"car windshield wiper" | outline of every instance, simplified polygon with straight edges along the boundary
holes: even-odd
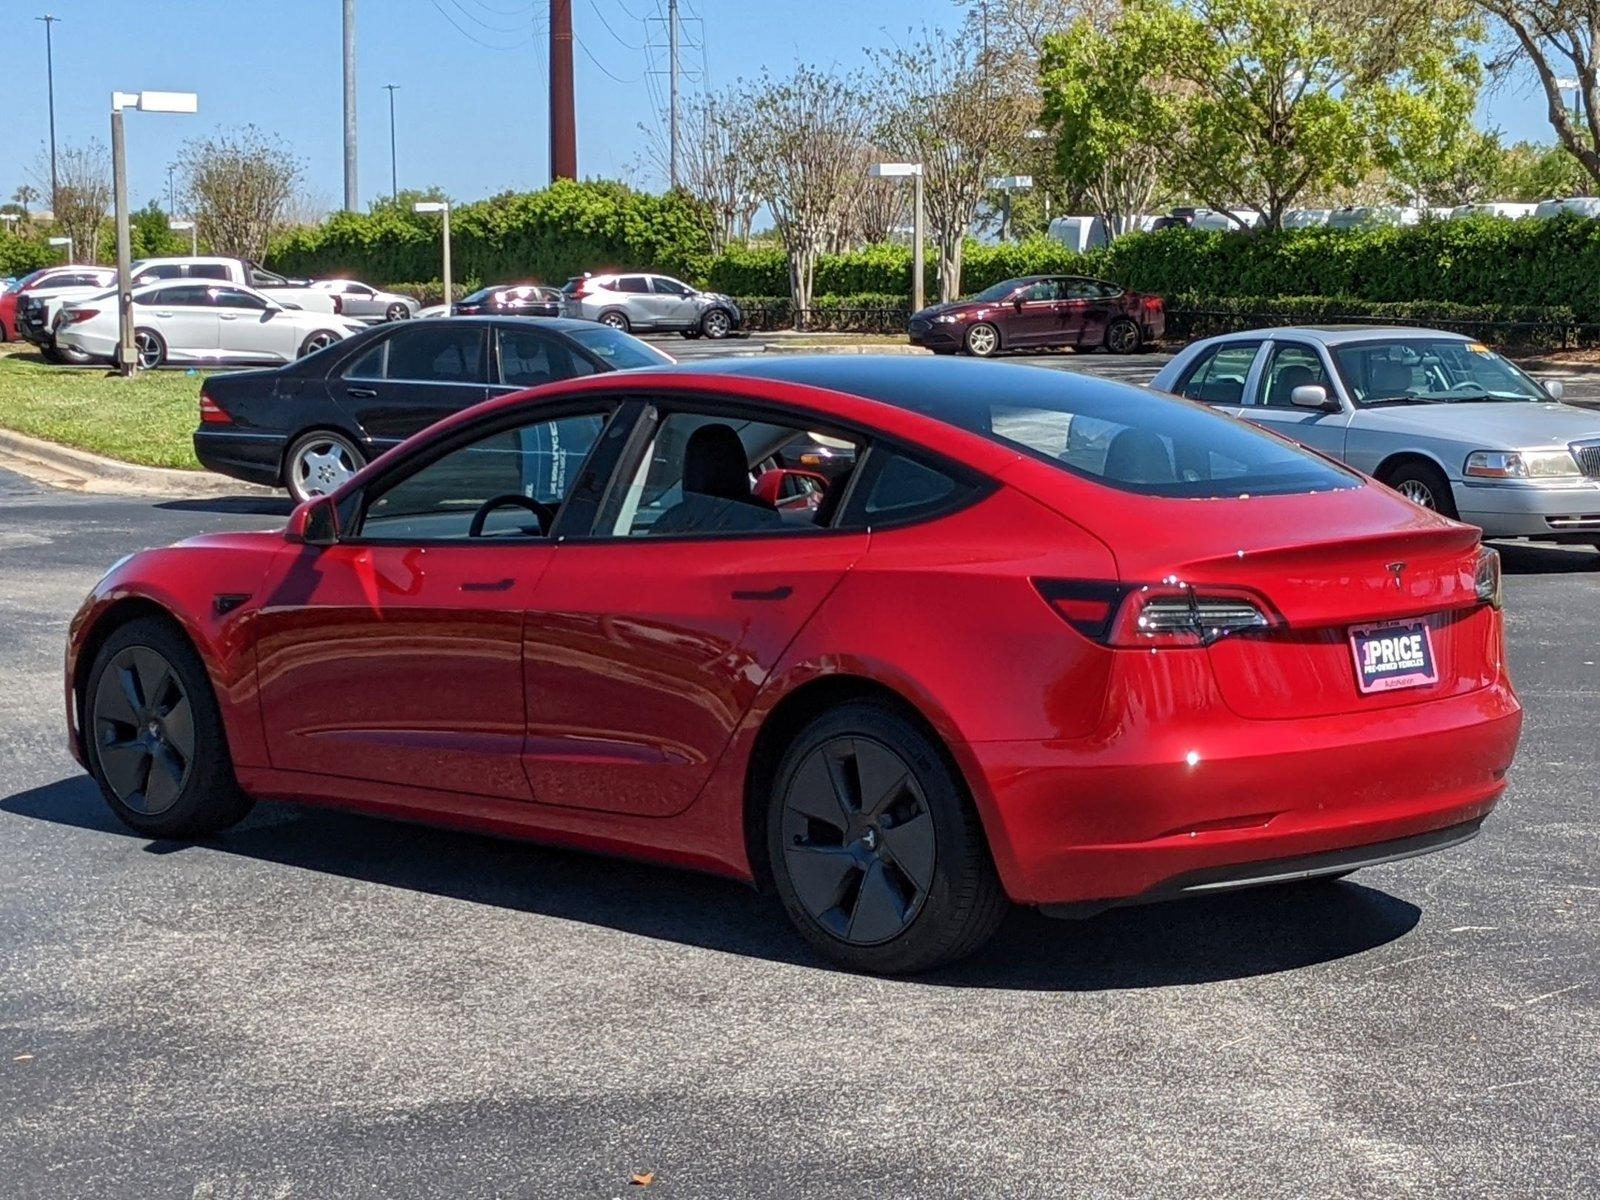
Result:
[[[1495,392],[1476,385],[1465,385],[1450,390],[1449,400],[1461,402],[1488,401],[1507,402],[1530,401],[1535,398],[1513,393]]]
[[[1430,404],[1438,401],[1408,394],[1365,400],[1361,403],[1361,407],[1371,407],[1398,404]]]

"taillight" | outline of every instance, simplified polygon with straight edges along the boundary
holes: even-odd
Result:
[[[575,287],[572,296],[575,299],[582,299],[591,293],[591,286],[589,281],[585,280],[578,283]]]
[[[1143,306],[1146,311],[1157,311],[1163,308],[1164,302],[1162,298],[1151,296],[1144,299]]]
[[[233,419],[229,414],[219,407],[209,395],[202,391],[200,397],[200,417],[202,424],[233,424]]]
[[[1087,581],[1035,580],[1035,587],[1050,606],[1082,635],[1115,648],[1160,648],[1205,646],[1232,634],[1269,629],[1281,622],[1264,600],[1246,589],[1205,585],[1194,587],[1178,582],[1129,586]]]
[[[1502,606],[1502,580],[1501,559],[1498,551],[1492,548],[1480,546],[1475,566],[1474,579],[1476,596],[1479,601],[1498,609]]]
[[[88,320],[99,315],[100,310],[90,309],[73,308],[64,310],[61,315],[61,321],[65,324],[72,324]]]

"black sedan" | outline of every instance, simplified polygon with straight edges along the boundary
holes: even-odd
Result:
[[[560,315],[562,298],[559,289],[529,284],[517,285],[498,285],[484,288],[463,298],[452,306],[452,315],[461,316],[484,315],[511,315],[535,317],[556,317]]]
[[[200,462],[213,471],[249,482],[287,488],[297,502],[332,490],[375,456],[441,418],[495,395],[597,372],[671,364],[674,359],[630,335],[587,321],[514,317],[471,317],[413,321],[377,326],[281,368],[214,375],[202,384],[195,448]]]

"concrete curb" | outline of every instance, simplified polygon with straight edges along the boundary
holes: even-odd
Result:
[[[0,465],[34,480],[52,486],[91,493],[196,496],[276,495],[273,490],[200,471],[148,467],[127,463],[0,428]]]

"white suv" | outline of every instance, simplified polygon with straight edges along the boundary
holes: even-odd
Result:
[[[676,331],[687,337],[725,338],[739,329],[743,315],[730,297],[718,293],[702,292],[678,280],[663,275],[643,273],[618,273],[575,277],[563,288],[562,315],[570,318],[594,320],[625,332]]]

